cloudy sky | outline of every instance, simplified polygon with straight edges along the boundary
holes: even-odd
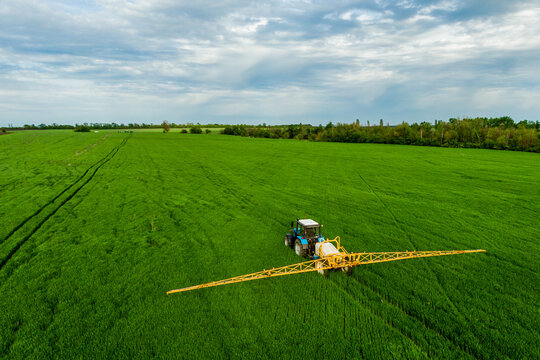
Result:
[[[159,123],[164,120],[179,123],[318,123],[362,121],[417,122],[468,116],[511,116],[515,119],[540,120],[540,1],[466,1],[454,0],[432,1],[395,0],[355,1],[287,1],[77,0],[0,0],[0,125],[32,123],[133,122]]]

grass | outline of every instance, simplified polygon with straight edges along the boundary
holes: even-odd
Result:
[[[86,134],[67,131],[27,131],[0,138],[0,260],[3,264],[0,270],[0,356],[8,358],[50,357],[59,358],[188,358],[283,358],[536,358],[539,352],[538,308],[538,215],[540,211],[540,157],[536,154],[499,151],[362,144],[323,143],[148,132],[126,134],[113,131]],[[319,219],[328,238],[339,235],[348,251],[398,251],[403,250],[486,249],[489,253],[413,260],[357,267],[351,277],[335,271],[327,279],[313,273],[249,282],[166,296],[165,291],[302,261],[281,243],[284,234],[297,216]]]

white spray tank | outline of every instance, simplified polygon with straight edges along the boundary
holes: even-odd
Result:
[[[341,254],[336,247],[332,243],[328,242],[317,242],[315,245],[315,255],[321,258],[328,256]]]

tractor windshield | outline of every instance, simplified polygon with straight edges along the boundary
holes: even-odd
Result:
[[[309,238],[315,237],[317,228],[310,227],[305,229],[305,235],[308,239]]]

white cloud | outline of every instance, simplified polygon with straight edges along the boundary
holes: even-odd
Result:
[[[433,4],[423,7],[419,7],[418,14],[423,15],[429,15],[436,11],[442,11],[449,12],[456,11],[458,8],[458,1],[454,0],[444,0],[434,4]]]
[[[409,9],[411,8],[415,8],[418,6],[413,2],[415,1],[409,0],[402,0],[398,2],[397,2],[396,6],[400,7],[401,8]]]
[[[353,8],[341,13],[334,12],[324,16],[324,19],[335,20],[339,19],[345,21],[355,21],[363,24],[384,23],[388,23],[393,22],[392,16],[395,14],[390,10],[380,11],[376,11],[368,9]]]
[[[226,25],[227,30],[234,33],[241,34],[248,34],[257,32],[258,29],[264,27],[268,24],[269,20],[263,17],[255,18],[248,18],[236,14],[231,16],[229,20],[232,24]]]
[[[338,116],[356,118],[358,109],[381,118],[389,109],[398,114],[400,108],[435,111],[441,103],[482,111],[494,105],[540,112],[527,92],[540,78],[537,67],[531,61],[540,55],[540,6],[527,4],[493,15],[473,16],[450,20],[444,17],[465,5],[456,1],[441,1],[423,7],[411,1],[393,2],[381,1],[347,9],[330,4],[297,2],[287,3],[249,3],[158,1],[101,0],[86,8],[67,3],[5,0],[0,6],[0,118],[38,119],[47,116],[81,121],[81,117],[98,116],[102,107],[103,117],[145,118],[148,123],[152,115],[178,114],[196,117],[198,112],[213,121],[235,117],[273,119],[326,119]],[[415,100],[400,106],[388,93],[398,91]]]
[[[471,100],[473,106],[478,109],[488,111],[495,108],[516,108],[520,110],[530,110],[537,112],[540,107],[538,100],[540,97],[540,88],[538,87],[529,89],[492,87],[490,88],[482,88],[475,90]]]

